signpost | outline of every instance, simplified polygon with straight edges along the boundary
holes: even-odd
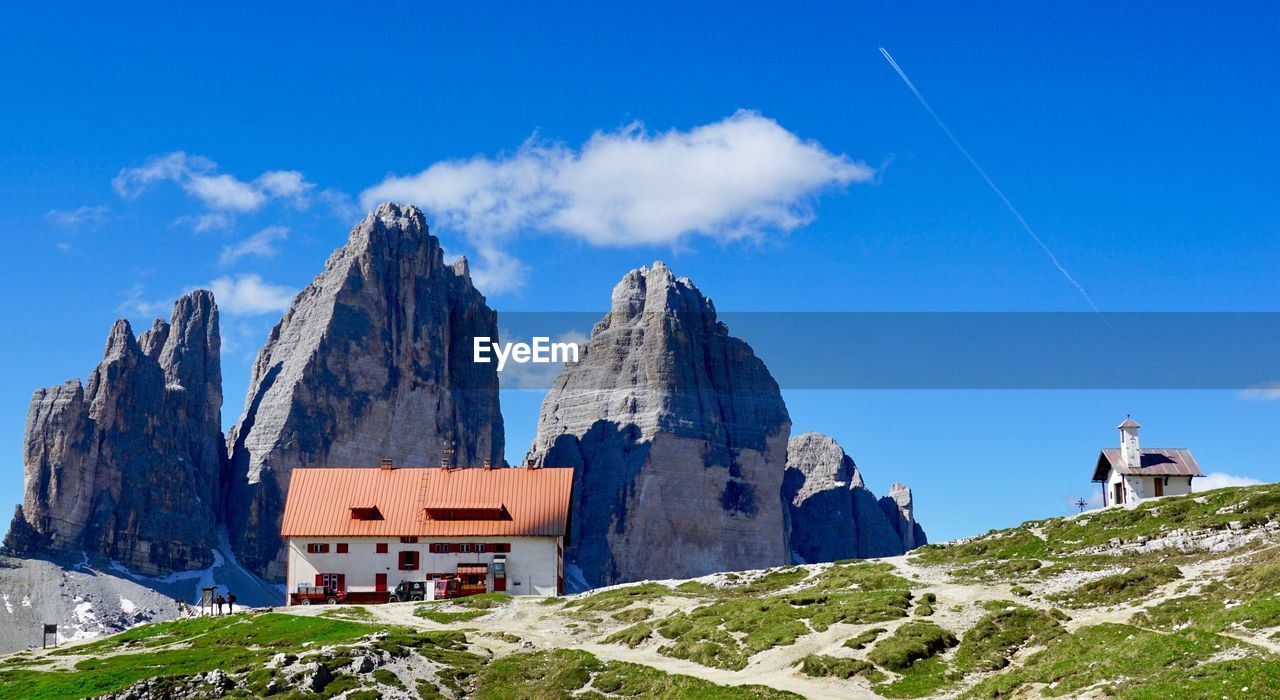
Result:
[[[58,639],[57,636],[58,628],[58,624],[49,624],[47,623],[43,625],[42,648],[47,648],[49,635],[53,634],[53,644],[56,648]]]
[[[212,615],[214,612],[214,603],[216,587],[201,588],[202,592],[200,603],[201,615]]]

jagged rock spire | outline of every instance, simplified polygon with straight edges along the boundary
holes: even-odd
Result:
[[[458,464],[503,463],[503,429],[495,364],[475,364],[471,358],[473,336],[498,337],[496,315],[472,284],[464,264],[445,265],[439,241],[429,233],[424,214],[416,207],[383,203],[352,229],[347,244],[333,253],[321,274],[299,293],[257,357],[243,414],[228,437],[234,491],[227,505],[232,538],[241,562],[263,575],[278,579],[286,573],[278,528],[291,470],[299,466],[377,466],[383,457],[402,465],[438,465],[444,441],[453,441]]]
[[[610,313],[597,324],[577,363],[564,368],[542,404],[537,436],[526,459],[529,464],[576,467],[569,558],[581,578],[569,581],[577,587],[651,578],[688,577],[718,571],[779,565],[789,562],[786,517],[780,494],[790,420],[776,383],[746,343],[732,336],[717,319],[713,305],[687,278],[677,278],[662,262],[627,273],[613,290]]]
[[[24,503],[17,511],[6,545],[15,552],[99,556],[118,560],[137,572],[152,574],[208,566],[217,540],[219,481],[222,464],[220,346],[217,309],[211,293],[198,290],[179,299],[168,323],[159,320],[138,339],[126,319],[117,320],[111,328],[102,360],[83,387],[77,379],[34,393],[28,416],[24,445]]]

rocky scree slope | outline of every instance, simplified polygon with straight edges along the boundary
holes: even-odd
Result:
[[[1256,698],[1280,696],[1280,484],[1166,498],[1023,525],[882,560],[782,567],[622,585],[556,600],[494,595],[435,603],[293,608],[290,613],[144,626],[93,644],[49,653],[30,652],[0,661],[0,683],[32,694],[77,684],[69,696],[126,692],[135,697],[214,695],[232,697],[360,697],[363,690],[389,697],[467,698],[604,696],[865,698],[966,697]]]

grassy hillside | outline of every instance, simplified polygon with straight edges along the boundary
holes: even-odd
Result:
[[[10,656],[0,662],[0,697],[85,697],[132,688],[141,697],[183,697],[219,692],[227,697],[458,698],[656,697],[727,698],[840,697],[1003,697],[1247,698],[1280,695],[1280,486],[1261,486],[1166,499],[1069,518],[1036,521],[956,543],[928,546],[905,557],[723,574],[690,581],[647,582],[563,599],[510,598],[496,594],[453,602],[311,608],[145,625],[86,645]]]

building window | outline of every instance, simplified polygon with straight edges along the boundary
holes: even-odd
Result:
[[[345,591],[345,575],[332,573],[316,574],[316,585],[332,591]]]
[[[399,538],[401,543],[410,544],[418,542],[418,537],[415,536],[411,537],[406,537],[403,536]]]
[[[329,553],[329,545],[326,543],[312,543],[307,545],[307,552],[312,554],[323,553]]]
[[[375,543],[376,553],[388,553],[388,543]]]
[[[399,554],[399,569],[409,571],[419,569],[419,553],[415,551],[401,551]]]
[[[348,553],[349,549],[348,543],[336,543],[336,553],[340,554],[344,554]]]
[[[475,545],[474,546],[477,553],[486,553],[486,544],[480,543]]]
[[[450,545],[442,543],[434,543],[430,545],[430,551],[433,553],[442,554],[449,553]]]
[[[468,544],[459,544],[459,551],[463,553],[468,553],[472,550],[472,545]]]
[[[501,553],[507,553],[511,552],[509,543],[500,543],[494,545],[494,551]]]

